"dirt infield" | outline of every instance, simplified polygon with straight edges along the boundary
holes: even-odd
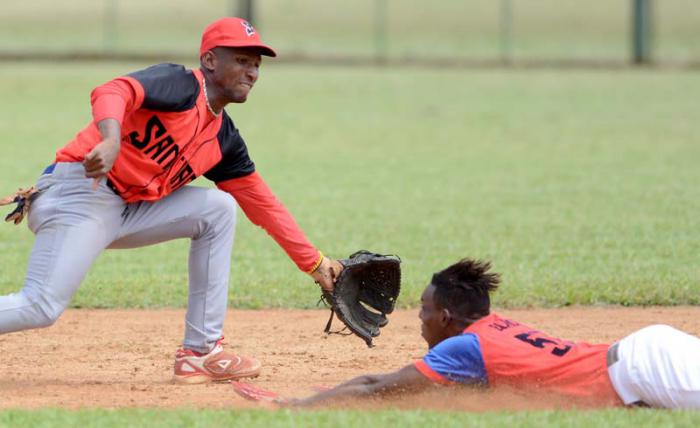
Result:
[[[242,408],[253,406],[235,395],[228,384],[181,386],[170,382],[174,353],[182,338],[184,310],[68,310],[54,327],[0,336],[0,345],[3,355],[0,365],[0,408],[28,408],[57,407],[68,408],[99,407],[103,408],[148,407]],[[368,371],[381,372],[398,368],[422,356],[426,348],[420,336],[417,311],[400,311],[392,315],[390,323],[371,350],[355,337],[327,336],[322,333],[328,311],[303,311],[295,310],[249,311],[229,311],[225,329],[226,341],[231,348],[263,360],[263,374],[253,382],[260,386],[292,396],[309,395],[315,386],[328,386]],[[647,324],[666,323],[694,334],[700,334],[700,307],[682,308],[571,308],[548,310],[504,310],[499,312],[563,338],[593,342],[611,342]],[[441,388],[408,399],[354,403],[348,403],[352,406],[451,409],[478,411],[501,409],[526,409],[560,407],[563,403],[556,400],[534,399],[512,391],[478,392]]]

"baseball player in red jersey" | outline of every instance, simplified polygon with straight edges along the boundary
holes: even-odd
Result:
[[[342,398],[421,390],[432,384],[494,386],[506,385],[535,393],[539,392],[559,395],[588,405],[601,406],[635,405],[668,408],[700,409],[700,339],[665,325],[649,326],[630,335],[611,345],[567,341],[552,337],[538,330],[490,312],[490,293],[496,289],[500,281],[500,275],[488,272],[491,264],[465,259],[434,275],[422,296],[420,314],[422,335],[429,347],[428,353],[420,360],[393,373],[362,376],[306,399],[289,401],[289,405],[309,405]]]
[[[265,229],[302,271],[309,273],[323,289],[330,289],[343,265],[322,255],[307,239],[285,207],[275,197],[256,170],[245,143],[224,107],[230,103],[244,103],[258,78],[262,55],[276,57],[275,51],[261,41],[255,29],[242,18],[222,18],[209,25],[202,34],[199,69],[191,70],[176,64],[160,64],[115,79],[94,89],[91,95],[93,121],[57,152],[55,160],[43,173],[36,186],[39,191],[28,213],[29,228],[37,235],[21,292],[0,297],[0,334],[52,325],[64,311],[92,263],[104,249],[134,248],[179,238],[191,238],[189,261],[189,296],[183,347],[176,352],[174,379],[189,383],[257,376],[261,362],[226,351],[221,345],[237,204],[251,221]],[[218,190],[186,185],[201,175],[215,182]]]

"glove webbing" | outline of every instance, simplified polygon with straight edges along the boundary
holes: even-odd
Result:
[[[317,305],[322,302],[328,306],[330,306],[330,316],[328,321],[325,327],[324,332],[327,334],[336,334],[344,336],[354,334],[351,332],[344,333],[345,330],[348,330],[348,327],[346,325],[343,329],[335,331],[331,331],[332,322],[334,317],[335,312],[333,308],[326,299],[326,296],[322,294]]]

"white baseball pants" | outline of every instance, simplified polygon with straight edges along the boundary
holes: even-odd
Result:
[[[235,227],[236,203],[230,195],[219,190],[186,186],[156,202],[140,202],[127,204],[101,181],[97,189],[93,189],[93,180],[85,177],[82,163],[57,163],[52,173],[42,175],[36,186],[43,191],[33,203],[28,216],[29,227],[36,236],[23,288],[17,293],[0,297],[0,333],[51,326],[66,308],[90,267],[105,248],[122,249],[140,247],[179,238],[190,238],[189,267],[189,296],[185,327],[184,347],[207,353],[221,336],[226,311],[231,254]]]
[[[641,402],[652,407],[687,409],[700,409],[700,339],[666,325],[652,325],[629,335],[612,346],[616,347],[614,361],[607,367],[614,388],[626,405]]]

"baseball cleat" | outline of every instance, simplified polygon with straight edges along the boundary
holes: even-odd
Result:
[[[224,350],[219,341],[210,353],[202,355],[189,349],[179,349],[176,354],[173,380],[179,383],[196,384],[210,382],[217,382],[256,377],[260,374],[261,363],[253,358],[241,356]]]

